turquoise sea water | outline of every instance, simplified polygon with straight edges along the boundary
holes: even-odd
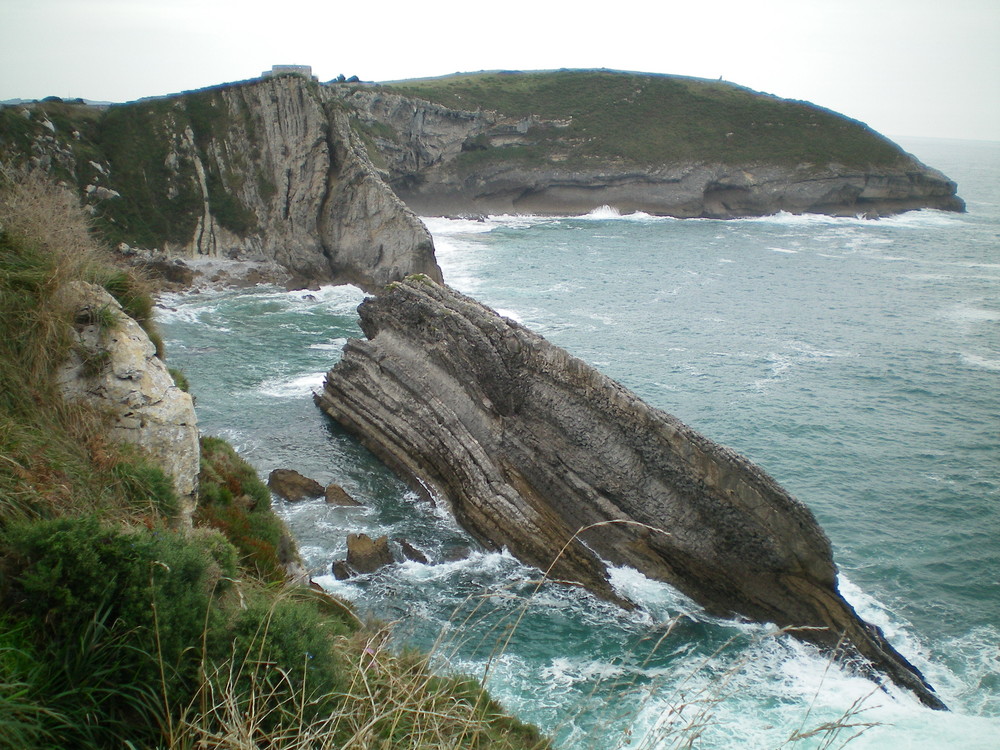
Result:
[[[428,219],[447,282],[539,332],[710,437],[748,455],[811,508],[831,538],[845,596],[919,667],[953,711],[933,713],[908,696],[844,672],[812,649],[759,625],[709,617],[678,593],[626,569],[615,570],[615,584],[644,606],[631,614],[577,591],[547,584],[535,592],[536,573],[505,554],[484,553],[441,511],[424,504],[314,407],[310,398],[348,337],[360,335],[354,309],[364,295],[347,287],[290,293],[271,288],[164,298],[160,317],[172,366],[186,370],[195,392],[202,431],[228,437],[262,473],[288,466],[324,482],[337,481],[366,505],[360,509],[330,508],[321,501],[279,505],[318,581],[375,616],[394,622],[401,637],[435,650],[442,666],[479,675],[507,708],[556,736],[561,748],[664,748],[680,746],[697,730],[697,747],[780,747],[791,737],[860,707],[850,724],[875,724],[849,745],[864,748],[991,748],[1000,745],[1000,189],[1000,144],[905,140],[903,145],[957,181],[969,213],[915,212],[879,221],[786,215],[737,221],[671,220],[599,210],[583,218],[491,217],[482,221]],[[348,532],[404,536],[435,564],[403,563],[351,582],[335,582],[328,565],[344,555]],[[821,748],[830,736],[814,735],[791,746]],[[832,747],[864,728],[845,729]],[[470,556],[454,561],[455,552],[471,546]]]

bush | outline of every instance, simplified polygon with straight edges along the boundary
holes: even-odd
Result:
[[[123,736],[155,738],[165,719],[162,706],[184,703],[197,684],[200,649],[206,629],[221,624],[220,596],[231,587],[235,570],[235,551],[216,537],[200,534],[189,538],[165,528],[122,530],[105,526],[92,518],[66,519],[12,525],[1,535],[3,587],[0,597],[5,613],[26,627],[38,669],[25,680],[27,694],[52,715],[42,716],[45,732],[59,738],[62,746],[111,746],[112,740]]]
[[[260,480],[252,466],[242,459],[229,444],[219,438],[201,437],[201,470],[199,478],[199,501],[194,520],[196,524],[220,530],[240,552],[242,568],[263,581],[280,582],[286,578],[286,565],[297,560],[297,552],[291,536],[284,524],[272,509],[270,492]]]

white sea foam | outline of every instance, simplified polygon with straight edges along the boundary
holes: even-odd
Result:
[[[976,301],[969,302],[954,306],[948,310],[949,317],[964,322],[976,323],[1000,321],[1000,310],[991,309],[974,304]]]
[[[263,395],[276,398],[296,398],[306,396],[313,392],[322,388],[326,373],[325,371],[297,375],[292,377],[274,378],[263,381],[256,390]]]
[[[872,219],[860,214],[855,216],[832,216],[821,214],[795,214],[783,211],[771,215],[730,220],[728,221],[759,223],[806,227],[810,226],[833,225],[869,228],[886,227],[919,228],[951,226],[961,221],[958,215],[948,212],[930,209],[911,211],[886,217]]]
[[[991,358],[968,352],[962,352],[960,355],[962,361],[969,365],[979,368],[994,372],[1000,372],[1000,358],[996,357]]]
[[[341,337],[330,340],[332,341],[321,343],[311,343],[308,348],[316,350],[329,351],[341,351],[347,342],[346,338]]]
[[[767,249],[774,252],[788,254],[798,254],[799,251],[791,249],[775,247],[768,247]]]
[[[478,219],[471,219],[436,217],[420,217],[424,224],[435,238],[459,234],[473,234],[488,233],[497,227],[497,223],[484,218]]]

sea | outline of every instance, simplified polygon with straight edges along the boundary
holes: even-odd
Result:
[[[641,606],[628,612],[574,588],[547,582],[508,553],[483,551],[442,508],[418,499],[397,477],[315,407],[312,398],[349,337],[361,337],[356,310],[365,294],[348,286],[289,292],[275,287],[165,295],[158,311],[169,363],[189,377],[202,431],[229,439],[263,478],[280,466],[344,487],[362,507],[329,506],[321,499],[274,505],[292,529],[314,580],[371,619],[391,625],[396,646],[415,645],[429,652],[436,669],[480,677],[505,710],[543,729],[561,750],[636,748],[1000,748],[1000,143],[899,139],[904,148],[957,181],[967,214],[924,210],[876,220],[783,214],[739,220],[673,220],[601,207],[582,217],[495,216],[455,219],[427,217],[446,282],[548,338],[705,435],[748,456],[811,509],[831,540],[842,593],[927,677],[951,711],[931,711],[905,693],[846,670],[823,653],[763,624],[711,616],[672,588],[625,567],[611,570],[614,587]],[[334,579],[330,563],[345,557],[348,533],[404,539],[425,554],[429,564],[406,561],[345,582]]]

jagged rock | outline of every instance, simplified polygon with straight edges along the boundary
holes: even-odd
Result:
[[[384,566],[392,564],[394,559],[388,545],[388,537],[384,535],[373,540],[365,534],[349,534],[347,542],[348,551],[346,561],[348,566],[359,573],[370,573]]]
[[[626,604],[608,583],[605,562],[634,567],[651,578],[669,582],[715,613],[738,613],[758,621],[810,629],[793,631],[796,636],[836,650],[843,637],[848,653],[858,654],[932,707],[944,707],[916,669],[892,648],[877,628],[862,621],[838,591],[830,544],[811,513],[759,468],[732,451],[714,443],[529,330],[448,288],[416,277],[394,285],[360,305],[361,326],[369,341],[350,340],[316,400],[319,406],[421,492],[447,503],[459,522],[489,548],[504,548],[557,579],[579,582],[600,595]]]
[[[334,483],[330,483],[325,489],[325,501],[329,504],[344,506],[361,506],[362,504],[349,495],[342,487]]]
[[[332,573],[337,580],[346,580],[352,577],[351,571],[348,567],[346,561],[333,561],[331,568]]]
[[[193,235],[182,243],[164,244],[171,252],[195,256],[228,257],[235,252],[250,260],[274,260],[302,282],[353,283],[369,291],[416,271],[441,279],[428,230],[380,178],[345,113],[333,101],[334,97],[324,88],[297,77],[279,77],[223,88],[215,92],[220,122],[229,122],[229,128],[210,132],[168,134],[179,180],[188,180],[205,203]],[[206,181],[200,177],[214,166],[221,174],[243,175],[232,195],[253,217],[254,226],[241,234],[226,227],[212,211]],[[202,151],[195,145],[195,136],[212,143],[205,156],[215,164],[202,163]]]
[[[267,482],[269,489],[275,494],[288,501],[294,502],[313,497],[319,497],[324,495],[324,486],[314,480],[306,477],[294,470],[278,468],[270,472]]]
[[[65,399],[88,401],[111,414],[111,437],[139,445],[172,480],[181,502],[176,524],[189,528],[196,499],[200,452],[196,417],[192,397],[177,387],[163,362],[155,354],[155,347],[142,327],[126,314],[116,300],[99,286],[75,281],[66,291],[66,302],[74,312],[76,342],[69,359],[55,375]]]
[[[411,561],[420,563],[425,565],[430,563],[429,562],[428,558],[418,549],[411,544],[405,539],[400,538],[395,541],[399,544],[403,554],[406,559]]]

